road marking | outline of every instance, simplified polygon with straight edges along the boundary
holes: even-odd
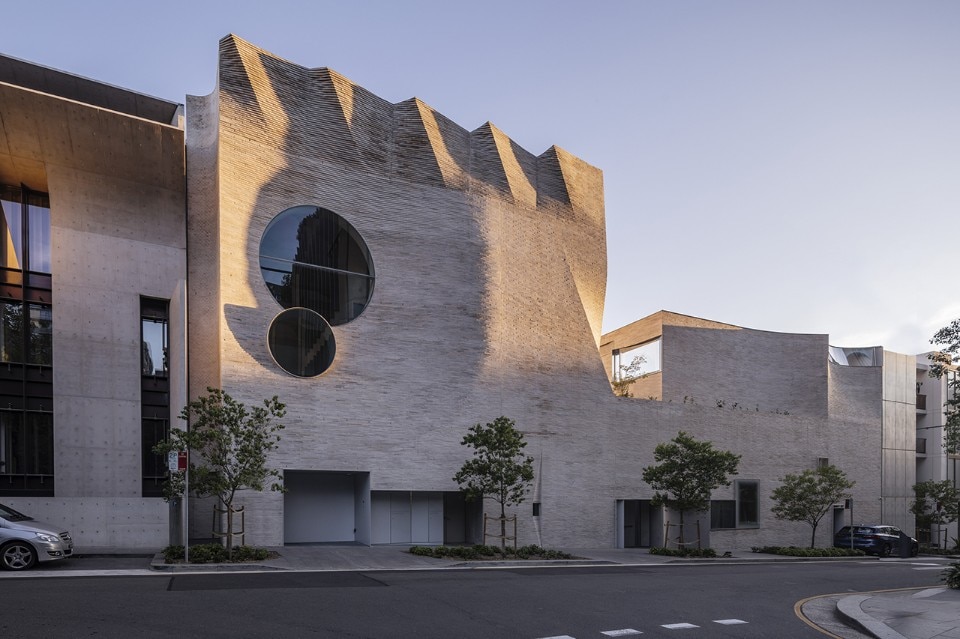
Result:
[[[612,637],[629,636],[642,634],[642,632],[631,628],[626,628],[628,629],[624,629],[605,631],[601,631],[601,634]]]
[[[699,628],[699,626],[693,624],[687,623],[678,623],[674,624],[665,624],[660,626],[667,629],[686,629]]]
[[[561,636],[557,636],[538,638],[539,639],[575,639],[575,638],[568,635],[559,635]]]
[[[715,623],[726,625],[747,624],[748,622],[742,620],[736,619],[723,619],[721,620],[714,620],[714,624]]]
[[[940,570],[944,567],[940,566],[935,566],[937,567],[916,567],[912,568],[913,570],[920,571]]]

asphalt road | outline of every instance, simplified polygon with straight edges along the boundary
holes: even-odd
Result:
[[[98,565],[94,558],[42,575],[0,579],[0,638],[95,637],[99,638],[164,637],[483,638],[537,639],[545,637],[602,638],[612,636],[675,637],[811,638],[824,636],[794,615],[795,602],[815,595],[939,584],[939,570],[918,561],[881,562],[871,561],[782,563],[749,562],[742,565],[666,565],[643,567],[551,568],[406,572],[298,572],[140,575],[134,576],[70,576],[71,570]]]

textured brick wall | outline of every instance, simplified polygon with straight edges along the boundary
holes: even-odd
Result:
[[[521,543],[538,542],[553,546],[599,546],[615,544],[616,500],[650,498],[650,490],[640,479],[642,466],[652,463],[653,447],[682,429],[744,454],[742,477],[759,479],[765,508],[776,477],[790,469],[812,467],[818,456],[830,456],[862,426],[857,422],[829,422],[825,412],[784,416],[613,397],[598,350],[606,270],[601,172],[556,147],[534,157],[489,123],[467,132],[417,99],[392,105],[327,69],[307,69],[282,61],[232,36],[221,43],[217,128],[216,191],[220,336],[218,346],[223,387],[240,399],[254,402],[276,393],[288,404],[287,430],[272,463],[284,469],[369,472],[372,490],[456,490],[452,477],[466,456],[458,441],[470,425],[507,414],[525,433],[539,472],[535,489],[543,515],[535,522],[528,503],[519,508]],[[297,380],[274,365],[265,345],[268,324],[280,309],[263,284],[257,261],[259,241],[266,224],[284,208],[311,203],[340,213],[365,237],[378,277],[371,304],[359,319],[334,329],[338,355],[331,369],[319,378]],[[269,493],[243,496],[253,507],[247,521],[248,542],[282,543],[282,496]],[[714,539],[747,543],[803,543],[806,529],[765,518],[761,530],[716,535]],[[854,473],[864,486],[876,485],[876,465],[858,461]],[[192,314],[193,323],[213,319]]]

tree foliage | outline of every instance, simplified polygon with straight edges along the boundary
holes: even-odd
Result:
[[[816,532],[818,525],[824,516],[832,510],[833,505],[847,497],[855,482],[848,480],[845,473],[833,465],[820,466],[815,470],[807,469],[797,474],[788,474],[781,478],[781,485],[772,492],[772,499],[776,502],[772,510],[776,519],[804,522],[812,527],[810,549],[815,546]]]
[[[461,444],[473,449],[473,457],[465,462],[454,478],[468,501],[489,497],[501,505],[501,518],[507,506],[522,503],[525,498],[528,486],[534,477],[532,457],[523,454],[526,443],[521,432],[516,429],[514,420],[502,416],[485,425],[478,424],[470,428],[468,434],[463,437]]]
[[[947,379],[948,396],[944,404],[945,416],[943,443],[946,452],[953,454],[960,454],[960,379],[955,372],[956,366],[960,361],[960,319],[956,319],[947,326],[938,330],[930,341],[935,345],[941,345],[940,350],[930,356],[931,364],[930,377],[941,378],[946,375]]]
[[[930,529],[934,526],[940,526],[954,522],[960,517],[960,492],[950,480],[935,481],[929,480],[916,483],[913,487],[915,498],[911,505],[910,510],[916,517],[917,526],[921,528]]]
[[[172,429],[168,440],[155,445],[154,452],[165,456],[171,451],[188,450],[190,491],[200,497],[215,496],[228,512],[227,544],[228,550],[232,547],[232,516],[234,499],[238,491],[247,489],[263,491],[268,483],[271,490],[283,491],[279,470],[267,468],[267,453],[277,447],[283,425],[276,421],[285,416],[285,405],[275,396],[250,410],[221,389],[207,388],[207,394],[190,403],[181,411],[180,418],[188,423],[188,430]],[[185,484],[185,472],[172,473],[165,487],[165,498],[169,499],[183,495]]]
[[[680,513],[681,535],[680,540],[683,544],[683,529],[684,513],[688,511],[703,512],[709,509],[711,492],[718,487],[731,485],[730,476],[737,473],[741,456],[728,451],[716,450],[710,441],[699,441],[681,430],[674,439],[657,445],[654,452],[655,465],[645,467],[642,472],[642,478],[655,492],[651,502],[656,508],[664,505]]]
[[[468,434],[463,437],[461,444],[473,449],[473,457],[467,460],[453,478],[457,482],[467,501],[489,498],[500,504],[501,548],[506,546],[506,507],[522,503],[525,499],[529,483],[534,479],[533,458],[522,453],[526,443],[521,432],[516,429],[514,420],[502,416],[485,425],[477,424],[469,429]]]
[[[630,388],[635,381],[647,376],[641,372],[646,359],[641,355],[634,356],[629,364],[620,366],[611,383],[615,395],[621,397],[633,397]]]

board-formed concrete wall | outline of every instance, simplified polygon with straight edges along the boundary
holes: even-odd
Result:
[[[178,106],[46,69],[41,79],[26,87],[0,84],[3,129],[0,133],[0,179],[50,193],[53,323],[54,498],[8,497],[4,501],[36,518],[58,524],[71,531],[79,550],[95,547],[155,547],[167,543],[167,505],[159,498],[141,498],[140,296],[171,299],[185,278],[186,245],[183,128],[168,123],[179,111]],[[171,374],[181,380],[185,377],[185,362]],[[31,70],[17,65],[13,80]]]
[[[518,507],[520,542],[555,546],[613,546],[617,540],[616,502],[621,499],[649,499],[653,494],[640,478],[642,467],[653,463],[653,447],[682,430],[744,455],[739,478],[759,480],[763,518],[758,529],[713,532],[711,542],[726,547],[808,542],[809,530],[801,524],[773,521],[768,497],[782,473],[814,467],[818,458],[844,455],[866,503],[880,483],[876,462],[866,449],[847,446],[852,436],[870,441],[869,426],[858,418],[831,420],[827,413],[825,337],[812,340],[823,347],[822,366],[803,388],[797,412],[720,410],[713,406],[614,398],[598,348],[605,287],[605,237],[601,172],[555,146],[535,157],[490,123],[468,132],[417,99],[392,105],[327,69],[309,69],[284,61],[232,36],[221,41],[218,88],[213,96],[188,100],[188,156],[201,158],[205,179],[195,187],[216,194],[191,211],[190,228],[205,226],[209,240],[190,247],[192,291],[217,291],[216,308],[191,306],[191,335],[216,342],[191,346],[191,364],[239,399],[252,404],[276,393],[287,404],[286,431],[270,463],[284,470],[369,473],[371,490],[456,491],[452,477],[469,453],[459,444],[468,427],[506,414],[525,433],[538,475],[533,488],[542,515],[533,518],[529,503]],[[337,212],[358,230],[370,250],[378,278],[370,305],[357,320],[333,328],[338,352],[332,367],[319,378],[299,379],[286,374],[273,363],[266,344],[267,325],[281,309],[265,287],[258,265],[259,240],[266,226],[282,210],[307,203]],[[278,544],[283,542],[283,497],[275,493],[246,494],[248,543]],[[733,486],[717,490],[716,499],[731,499]]]

